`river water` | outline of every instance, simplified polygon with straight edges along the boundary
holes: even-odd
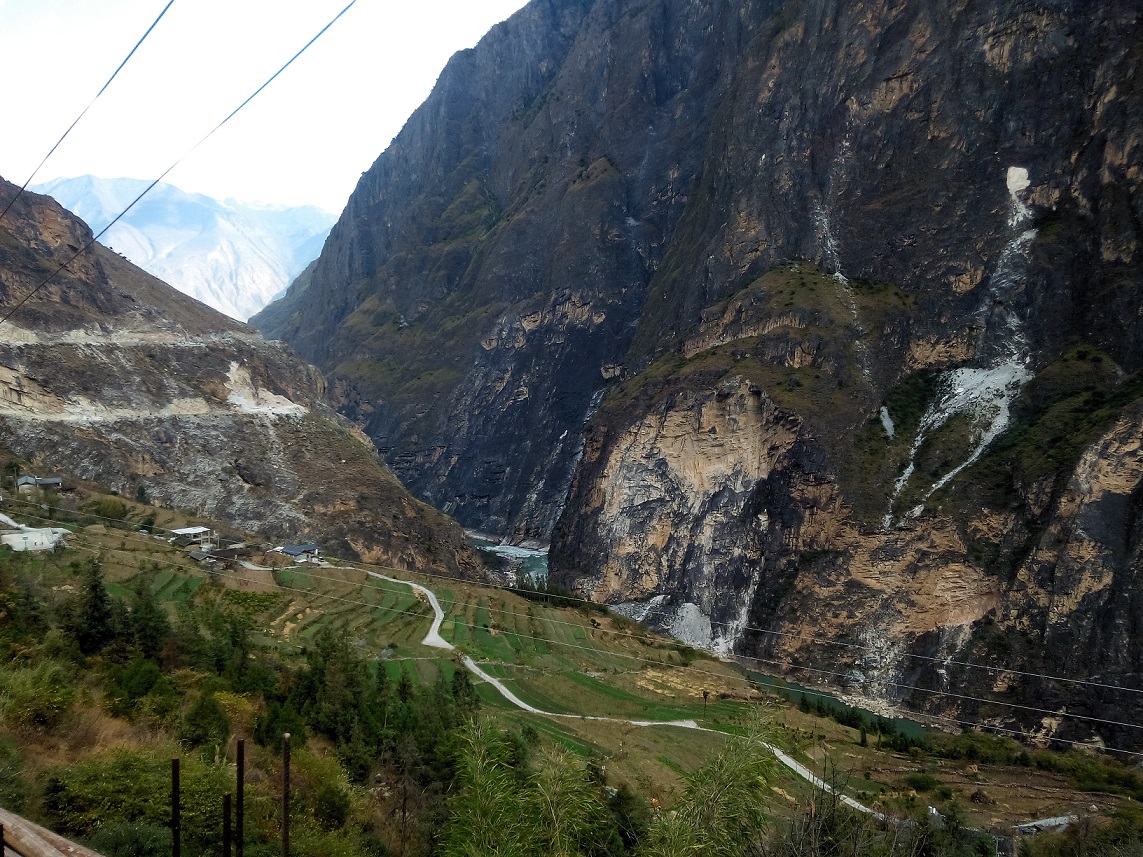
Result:
[[[466,533],[478,550],[506,559],[517,576],[517,584],[523,576],[531,577],[533,581],[546,581],[548,574],[548,546],[535,543],[524,545],[515,545],[507,543],[495,536],[466,529]]]

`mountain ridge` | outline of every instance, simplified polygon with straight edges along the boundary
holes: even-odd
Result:
[[[315,206],[271,206],[229,200],[219,201],[202,194],[185,192],[171,184],[160,182],[108,231],[103,241],[154,275],[230,317],[243,321],[275,299],[318,253],[335,218]],[[56,197],[64,206],[100,229],[130,205],[152,182],[135,179],[107,179],[88,176],[56,179],[33,187],[34,191]]]
[[[457,524],[411,497],[380,461],[371,442],[328,405],[325,377],[277,344],[265,342],[258,333],[166,285],[97,243],[49,279],[45,278],[91,240],[91,230],[49,197],[24,192],[0,225],[0,306],[19,309],[0,326],[0,443],[23,461],[109,487],[128,497],[143,493],[155,502],[213,517],[239,529],[282,539],[313,538],[338,554],[405,568],[429,566],[450,574],[480,575],[480,563]],[[0,181],[0,198],[11,199],[19,188]]]

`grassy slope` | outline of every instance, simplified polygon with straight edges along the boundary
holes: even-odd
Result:
[[[694,719],[717,730],[737,731],[754,721],[761,701],[773,705],[786,748],[819,771],[833,764],[848,775],[856,796],[905,811],[923,802],[939,804],[953,797],[970,806],[976,822],[1016,821],[1076,811],[1095,801],[1106,810],[1118,801],[1074,792],[1059,774],[1003,765],[938,760],[858,746],[858,731],[798,710],[752,688],[740,670],[690,651],[619,617],[534,603],[502,590],[426,578],[418,581],[437,592],[447,616],[441,634],[505,681],[524,700],[551,711],[651,720]],[[24,569],[47,591],[64,595],[75,585],[66,564],[77,556],[101,554],[110,591],[126,592],[143,568],[151,575],[151,589],[172,614],[187,599],[216,598],[247,615],[261,631],[258,642],[292,657],[323,627],[345,628],[363,651],[385,658],[394,677],[404,672],[425,683],[458,668],[454,654],[420,645],[431,615],[430,607],[407,587],[367,576],[361,568],[283,568],[270,573],[242,569],[209,576],[182,551],[135,531],[129,518],[121,531],[103,524],[79,526],[68,551],[20,558]],[[485,711],[505,722],[524,722],[571,750],[604,763],[612,783],[628,782],[644,794],[669,802],[678,791],[680,773],[695,769],[723,742],[719,735],[666,727],[638,728],[612,722],[546,718],[512,709],[487,683],[477,686]],[[97,709],[86,716],[86,730],[126,742],[147,743],[137,726],[116,725]],[[77,744],[29,747],[27,764],[40,769],[60,760],[60,752],[81,756],[93,748]],[[788,774],[775,790],[779,806],[806,792],[805,784]],[[918,798],[910,774],[935,777]],[[983,790],[990,803],[971,803],[971,794]],[[135,517],[146,507],[133,506]]]

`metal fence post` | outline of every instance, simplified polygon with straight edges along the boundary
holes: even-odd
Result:
[[[237,781],[235,821],[236,857],[243,857],[244,847],[244,798],[245,744],[244,739],[240,738],[237,743]]]
[[[231,801],[232,797],[231,793],[225,793],[223,797],[223,857],[231,857]]]
[[[282,857],[289,857],[290,787],[290,733],[283,733],[283,787],[282,792],[283,798],[282,821]]]
[[[181,853],[180,784],[180,763],[178,758],[173,758],[171,762],[172,783],[171,794],[171,816],[172,850],[173,857],[180,857]]]

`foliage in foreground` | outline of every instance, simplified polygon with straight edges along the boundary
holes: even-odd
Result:
[[[475,721],[463,731],[458,752],[457,779],[440,853],[448,857],[513,857],[622,855],[632,852],[641,857],[678,857],[701,854],[707,857],[737,857],[751,853],[765,836],[769,787],[774,775],[774,755],[761,738],[731,739],[720,753],[687,777],[683,799],[668,811],[632,813],[631,793],[622,789],[609,796],[595,770],[566,753],[550,749],[534,755],[490,723]]]
[[[283,730],[294,735],[293,850],[298,857],[382,857],[386,855],[545,855],[607,857],[870,855],[874,857],[953,857],[986,853],[991,840],[965,828],[954,802],[943,823],[920,817],[888,825],[844,807],[830,792],[819,792],[787,822],[767,821],[774,756],[761,738],[737,739],[686,779],[680,800],[658,809],[626,785],[611,789],[599,764],[546,746],[532,727],[505,730],[476,718],[476,695],[466,671],[444,663],[416,682],[404,666],[389,670],[365,659],[345,634],[324,631],[298,656],[255,642],[253,619],[235,593],[207,584],[177,610],[155,602],[151,567],[110,594],[97,561],[73,564],[64,578],[82,583],[74,589],[47,585],[28,569],[39,560],[0,550],[0,802],[114,857],[166,857],[171,849],[168,819],[169,759],[183,757],[184,854],[200,857],[219,851],[221,795],[233,788],[233,736],[256,738],[248,753],[246,852],[251,857],[271,857],[279,834],[278,747]],[[1132,795],[1138,787],[1137,771],[1075,754],[1029,753],[1010,742],[988,736],[960,736],[927,743],[915,751],[1044,768]],[[1039,838],[1023,847],[1026,857],[1066,857],[1099,853],[1142,856],[1139,817],[1123,815],[1110,826]],[[94,753],[74,738],[88,722],[104,723],[114,717],[131,740],[115,751]],[[35,747],[70,743],[76,751],[72,763],[45,764]]]

